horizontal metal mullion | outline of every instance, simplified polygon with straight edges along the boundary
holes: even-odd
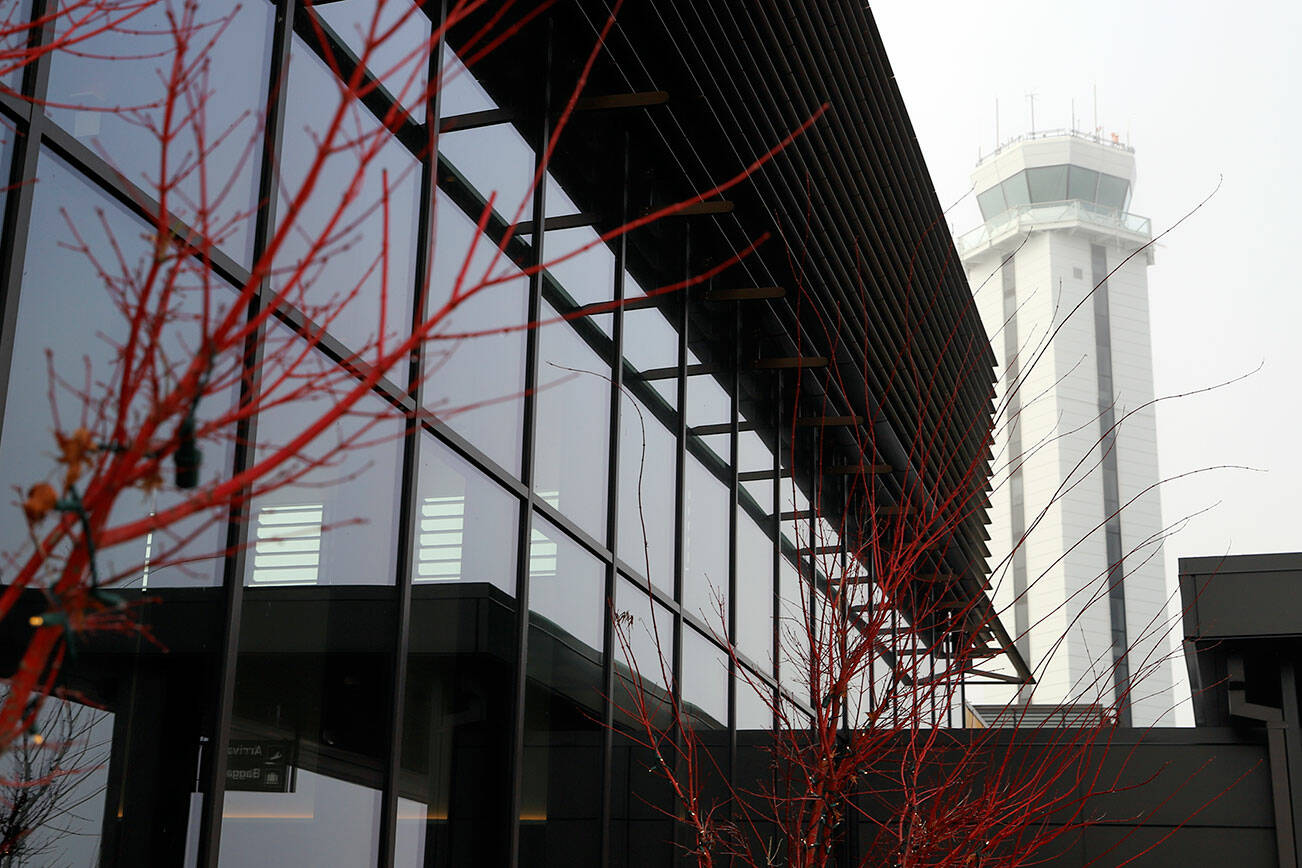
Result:
[[[100,188],[142,220],[152,224],[157,215],[159,207],[157,200],[137,185],[127,179],[112,165],[66,131],[51,122],[43,125],[44,144],[60,157],[72,163],[82,175],[96,182]],[[250,272],[215,245],[202,255],[219,276],[235,286],[243,286],[251,280]],[[169,228],[175,238],[193,246],[193,240],[203,236],[178,217],[171,215]],[[195,250],[192,255],[201,259],[199,251]]]

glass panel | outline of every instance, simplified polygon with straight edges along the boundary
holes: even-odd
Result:
[[[802,489],[790,478],[780,480],[779,493],[780,513],[809,511],[810,506],[808,498]],[[790,545],[806,548],[810,545],[810,526],[808,518],[799,520],[785,520],[780,523],[780,532]]]
[[[444,117],[494,109],[498,106],[486,92],[449,46],[444,42],[442,57],[442,69],[440,87],[440,113]]]
[[[1030,193],[1031,201],[1036,203],[1061,201],[1067,199],[1067,166],[1063,165],[1032,168],[1026,170]]]
[[[539,351],[535,490],[548,502],[577,523],[598,541],[605,542],[608,476],[611,385],[609,364],[600,359],[567,322],[558,322],[539,328]],[[542,312],[543,321],[557,316],[545,303]]]
[[[332,3],[316,3],[313,8],[359,60],[370,44],[370,54],[367,67],[389,93],[403,105],[417,122],[423,122],[425,114],[425,96],[432,29],[430,21],[411,0],[383,0],[377,4],[372,0],[338,0]],[[372,36],[379,37],[395,26],[393,34],[377,43]]]
[[[440,191],[436,200],[436,229],[428,313],[433,337],[425,346],[424,406],[509,472],[519,474],[522,446],[522,426],[526,332],[521,328],[528,319],[528,283],[489,239],[477,233],[476,224]],[[446,313],[437,312],[449,304],[467,256],[471,261],[459,291],[471,294]]]
[[[998,185],[977,195],[977,200],[983,219],[988,220],[1004,212],[1006,208],[1002,191]]]
[[[715,377],[708,375],[689,376],[687,383],[687,408],[689,429],[705,425],[728,424],[731,420],[731,397]],[[731,462],[731,434],[699,434],[700,441],[722,461],[726,464]],[[699,364],[699,359],[689,353],[688,364]]]
[[[679,334],[661,311],[655,308],[624,311],[623,351],[626,360],[638,371],[678,367]],[[671,408],[677,407],[677,390],[678,382],[675,375],[650,381],[652,387]],[[626,273],[626,291],[629,278]]]
[[[773,727],[772,690],[757,675],[740,670],[737,677],[736,712],[736,725],[738,730],[769,730]]]
[[[755,523],[748,513],[739,510],[737,548],[737,635],[735,639],[738,649],[751,660],[772,670],[773,622],[773,539]]]
[[[621,560],[644,573],[661,589],[672,595],[674,584],[676,489],[676,439],[650,411],[625,390],[621,399],[619,474],[619,514],[618,543]]]
[[[780,682],[782,686],[803,701],[808,701],[809,688],[808,659],[809,655],[808,630],[806,624],[806,604],[804,597],[807,591],[794,565],[784,557],[779,562],[779,590],[780,594],[779,615],[779,646]]]
[[[511,608],[495,600],[496,594],[483,585],[425,584],[413,587],[402,748],[400,754],[397,864],[405,868],[436,868],[506,862],[505,805],[510,791],[509,758],[513,715],[511,709],[516,615]],[[501,546],[515,550],[514,532],[499,526],[486,528],[484,533],[501,532]]]
[[[633,743],[633,739],[646,739],[645,728],[634,713],[636,704],[629,681],[629,670],[624,649],[615,650],[616,693],[613,699],[615,726],[612,777],[612,866],[669,865],[672,859],[673,828],[665,812],[672,812],[673,795],[656,771],[657,759],[653,751]],[[667,609],[650,599],[646,590],[620,577],[617,581],[615,607],[616,629],[623,633],[642,678],[643,713],[660,728],[670,725],[672,707],[664,688],[672,676],[673,617]]]
[[[4,116],[0,115],[0,172],[4,173],[0,176],[6,179],[10,177],[12,153],[16,132],[12,124]],[[0,214],[3,214],[7,197],[7,182],[0,191]],[[0,75],[0,81],[4,81],[5,77]],[[1,51],[4,46],[0,46]]]
[[[515,544],[519,505],[518,500],[426,432],[422,432],[420,448],[416,555],[413,561],[413,582],[487,582],[511,595],[515,588]]]
[[[556,637],[569,640],[570,645],[600,656],[605,615],[604,580],[605,569],[599,561],[545,518],[535,514],[531,535],[529,573],[529,609],[546,620],[542,625]],[[579,640],[584,645],[574,646],[573,639]]]
[[[370,149],[379,126],[365,108],[354,103],[335,142],[356,140],[361,143],[326,157],[320,175],[277,258],[276,284],[286,292],[286,298],[353,351],[364,356],[381,332],[389,340],[410,334],[418,216],[419,164],[404,147],[388,137],[363,169],[359,162],[363,150]],[[297,38],[291,51],[278,222],[286,219],[292,196],[300,191],[340,97],[339,85],[325,65]],[[310,262],[293,286],[288,285],[303,260]],[[343,205],[353,184],[361,184],[355,198]],[[397,369],[388,372],[391,379],[402,380]]]
[[[604,585],[605,567],[546,520],[536,516],[530,551],[530,608],[532,612],[525,708],[524,761],[521,815],[521,866],[587,865],[599,862],[599,837],[591,832],[601,813],[601,764],[598,760],[604,732],[600,719],[602,704],[602,636],[606,612]]]
[[[494,209],[508,224],[532,219],[532,193],[535,168],[533,150],[512,124],[505,123],[472,129],[450,131],[439,136],[439,152],[488,202],[490,194],[495,194]]]
[[[1003,181],[1001,187],[1008,208],[1014,208],[1029,203],[1029,197],[1025,173],[1020,172],[1012,177]]]
[[[744,430],[738,433],[738,471],[744,471],[773,470],[773,453],[757,432]]]
[[[662,688],[668,684],[672,675],[673,617],[668,609],[651,599],[645,587],[620,576],[616,584],[615,608],[616,626],[616,667],[623,672],[630,672],[635,664],[642,678]],[[651,616],[654,607],[654,622]],[[623,641],[618,636],[622,633]]]
[[[1094,201],[1099,174],[1097,171],[1086,169],[1074,165],[1069,167],[1068,192],[1068,198],[1091,202]]]
[[[1121,178],[1101,173],[1098,184],[1097,199],[1099,205],[1119,210],[1125,210],[1129,182]]]
[[[396,609],[390,589],[380,589],[377,596],[341,598],[293,591],[250,588],[245,594],[240,655],[237,666],[220,847],[220,865],[239,866],[305,864],[354,868],[376,864],[384,764],[387,751],[385,709],[392,682],[390,653]]]
[[[580,213],[580,209],[573,201],[549,171],[544,177],[545,189],[545,213],[547,217]],[[558,146],[557,154],[563,154],[567,149],[567,143],[564,135]]]
[[[5,864],[16,866],[55,865],[99,865],[115,714],[111,712],[50,696],[45,699],[32,733],[23,733],[8,746],[0,763],[0,774],[4,775]],[[8,693],[0,688],[0,697]]]
[[[685,626],[683,633],[683,673],[682,698],[693,725],[699,729],[718,729],[727,727],[728,713],[729,658],[727,653],[695,630]]]
[[[145,243],[143,224],[48,154],[41,156],[16,324],[0,454],[0,484],[6,492],[25,491],[36,482],[58,482],[54,428],[74,429],[83,418],[96,440],[106,440],[115,418],[99,395],[85,396],[75,384],[85,383],[88,371],[96,384],[118,383],[115,374],[120,345],[129,336],[129,312],[118,305],[114,292],[139,290],[145,263],[152,261],[152,248]],[[99,569],[103,576],[120,576],[127,586],[211,585],[220,583],[221,565],[216,559],[180,566],[171,562],[210,556],[225,549],[225,512],[206,512],[142,539],[99,552]],[[198,342],[197,324],[185,315],[197,312],[207,296],[215,311],[223,311],[224,286],[202,287],[197,262],[185,261],[175,280],[175,318],[162,334],[158,350],[176,363],[189,358]],[[149,496],[127,490],[118,497],[110,520],[113,525],[186,500],[191,495],[166,484]],[[10,520],[0,521],[0,551],[16,557],[30,546],[26,525],[9,506]],[[201,444],[205,458],[201,482],[228,473],[229,442],[211,440]],[[230,393],[205,399],[198,408],[199,423],[230,408]],[[54,417],[50,406],[47,349],[55,376],[65,385],[55,388]],[[97,268],[102,265],[113,275],[119,255],[130,277],[113,276],[111,287]],[[139,417],[149,410],[149,396],[142,389],[130,414]],[[87,252],[68,249],[77,245],[75,230]]]
[[[0,51],[8,57],[15,57],[28,39],[29,29],[20,26],[31,19],[31,0],[18,0],[7,4],[0,16],[0,28],[9,36],[0,42]],[[0,63],[0,83],[15,91],[21,89],[24,63],[11,61]]]
[[[686,456],[684,592],[682,602],[685,611],[700,619],[716,632],[726,632],[727,614],[729,554],[728,547],[729,523],[729,489],[703,466],[695,457]]]
[[[334,421],[276,475],[289,481],[253,499],[249,542],[252,550],[246,559],[245,584],[253,586],[350,585],[394,584],[397,504],[400,488],[402,419],[377,397],[366,397],[350,413]],[[332,406],[337,395],[315,393],[263,411],[258,418],[256,460],[261,460],[294,438]]]
[[[249,159],[247,147],[260,145],[273,9],[272,4],[211,0],[196,5],[170,0],[145,5],[143,11],[66,51],[56,52],[51,65],[48,99],[68,107],[47,107],[54,122],[107,157],[126,178],[154,196],[158,194],[160,143],[148,124],[162,128],[166,86],[159,76],[171,66],[176,50],[176,29],[169,24],[168,15],[194,22],[189,37],[188,66],[197,71],[189,97],[202,101],[203,147],[210,149],[201,162],[209,201],[201,209],[201,176],[190,168],[169,202],[172,211],[197,229],[202,210],[208,232],[230,255],[247,264],[251,255],[253,221],[246,216],[256,208],[258,159]],[[193,155],[200,146],[192,129],[182,129],[170,150],[169,172],[193,162]],[[196,63],[206,50],[207,66]],[[58,18],[66,28],[69,15]]]
[[[544,256],[551,264],[548,270],[577,306],[612,300],[615,271],[614,254],[606,244],[600,241],[600,235],[592,227],[577,227],[569,229],[548,231],[545,236]],[[576,252],[589,245],[594,245],[583,252]]]

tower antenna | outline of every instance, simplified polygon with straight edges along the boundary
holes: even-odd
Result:
[[[1031,91],[1026,94],[1030,107],[1030,132],[1032,137],[1034,137],[1035,131],[1035,117],[1034,113],[1035,105],[1035,99],[1037,95],[1034,91]]]
[[[1093,105],[1094,127],[1094,135],[1097,140],[1100,133],[1100,128],[1098,116],[1097,85],[1096,81],[1093,85]]]

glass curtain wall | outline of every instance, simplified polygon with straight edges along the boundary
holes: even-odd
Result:
[[[159,639],[171,650],[83,660],[68,675],[107,710],[111,747],[96,826],[102,864],[223,864],[451,866],[515,854],[518,865],[597,864],[603,845],[614,865],[651,851],[672,859],[672,827],[651,806],[668,802],[623,734],[637,723],[617,707],[636,663],[652,696],[676,689],[693,722],[725,758],[735,727],[768,728],[776,696],[774,610],[793,599],[788,561],[774,556],[779,497],[739,484],[738,472],[781,468],[773,446],[748,429],[778,421],[741,419],[730,375],[693,374],[682,299],[584,317],[581,305],[645,294],[625,265],[624,247],[583,226],[519,236],[497,251],[506,224],[578,212],[564,186],[545,174],[542,196],[532,190],[541,129],[524,119],[433,135],[427,124],[499,107],[446,45],[429,72],[450,82],[432,104],[412,99],[407,57],[433,30],[428,5],[373,67],[382,89],[348,114],[358,132],[376,129],[395,100],[407,113],[365,179],[344,250],[377,231],[375,204],[389,184],[390,256],[333,258],[262,334],[267,347],[291,348],[314,328],[323,336],[303,352],[324,370],[343,363],[375,336],[399,337],[448,300],[462,274],[494,281],[442,320],[412,370],[384,379],[366,401],[307,446],[289,482],[252,499],[246,522],[210,515],[183,538],[196,551],[232,550],[226,558],[149,572],[149,552],[121,552],[120,563],[146,565],[127,585],[156,595]],[[96,309],[102,289],[85,262],[58,250],[68,222],[94,222],[131,241],[122,256],[142,256],[140,222],[152,209],[157,146],[115,113],[57,108],[65,104],[123,105],[149,91],[155,59],[104,67],[126,37],[109,33],[77,55],[55,52],[42,59],[50,75],[25,78],[49,111],[24,112],[13,98],[0,98],[0,156],[16,176],[41,178],[5,194],[5,237],[22,239],[5,264],[6,382],[0,461],[6,484],[21,485],[14,470],[43,460],[28,420],[48,417],[41,351],[74,345],[73,363],[104,348],[111,308],[69,325],[60,308]],[[273,228],[338,89],[325,54],[354,58],[365,50],[366,2],[347,0],[322,7],[319,32],[304,5],[248,0],[221,6],[234,17],[212,60],[223,83],[208,123],[230,133],[213,159],[232,185],[222,204],[232,216],[267,207]],[[303,394],[251,419],[249,448],[207,458],[206,471],[221,472],[289,441],[324,397]],[[211,229],[228,259],[214,280],[239,284],[266,242],[249,218]],[[370,317],[333,317],[340,292],[369,300]],[[282,162],[240,156],[245,143],[280,142]],[[320,195],[327,201],[352,179],[328,164]],[[275,383],[277,351],[252,381]],[[160,20],[141,24],[141,38],[163,39]],[[490,196],[497,211],[481,233],[477,223]],[[797,678],[786,700],[806,701]],[[543,98],[540,93],[514,95],[526,107]],[[520,264],[551,263],[528,277]],[[420,145],[437,138],[437,160]]]

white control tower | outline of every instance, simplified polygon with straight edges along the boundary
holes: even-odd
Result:
[[[958,248],[1001,369],[998,400],[1008,406],[996,438],[996,485],[991,504],[992,565],[1006,559],[995,577],[997,600],[1039,682],[1020,699],[1037,704],[1098,703],[1116,708],[1121,725],[1147,726],[1171,717],[1172,667],[1162,551],[1153,381],[1146,269],[1152,262],[1150,221],[1127,212],[1135,177],[1134,151],[1112,138],[1062,131],[1020,137],[981,160],[972,174],[984,225],[958,239]]]

